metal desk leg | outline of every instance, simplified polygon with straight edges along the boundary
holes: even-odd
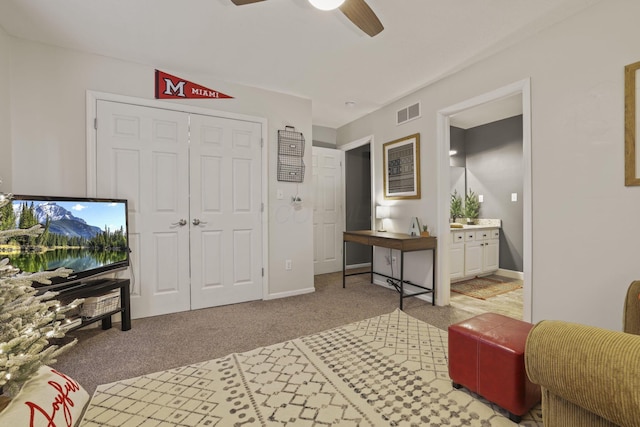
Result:
[[[432,250],[432,261],[433,265],[432,270],[433,274],[432,281],[432,306],[434,306],[436,301],[436,249],[435,246]]]
[[[400,310],[403,310],[403,306],[404,286],[404,280],[403,276],[404,264],[404,252],[400,251],[401,258],[400,267]]]
[[[370,247],[371,264],[370,271],[370,283],[372,283],[373,285],[374,265],[374,247],[372,244]]]
[[[346,278],[346,241],[343,240],[343,288],[345,288]]]

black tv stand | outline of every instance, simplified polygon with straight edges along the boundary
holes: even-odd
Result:
[[[81,328],[98,321],[102,321],[102,329],[105,330],[112,328],[112,316],[121,312],[121,330],[126,331],[131,329],[130,294],[130,279],[97,279],[91,281],[83,282],[82,284],[60,290],[57,298],[71,301],[75,299],[102,295],[109,291],[116,289],[120,289],[120,307],[109,312],[86,319],[82,319],[82,323],[67,330],[69,332]]]

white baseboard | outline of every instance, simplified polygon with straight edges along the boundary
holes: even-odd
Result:
[[[284,292],[269,294],[264,297],[264,300],[269,300],[283,298],[311,293],[315,292],[315,288],[313,286],[312,288],[300,289],[300,290]]]
[[[514,279],[524,280],[524,273],[522,272],[510,270],[503,269],[499,269],[495,274],[506,277]]]
[[[346,270],[359,268],[370,267],[371,265],[371,263],[363,263],[361,264],[354,264],[348,265],[346,266]]]
[[[462,277],[450,280],[450,283],[454,283],[471,279],[478,277],[480,278],[486,276],[497,275],[502,276],[508,278],[515,279],[524,280],[524,273],[522,272],[510,270],[502,269],[498,269],[498,270],[480,275],[477,275]]]

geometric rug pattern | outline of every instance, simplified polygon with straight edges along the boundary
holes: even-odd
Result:
[[[504,411],[465,389],[454,389],[448,376],[447,359],[447,332],[397,311],[391,313],[278,344],[217,359],[99,386],[85,412],[81,426],[119,427],[126,426],[296,426],[514,426]],[[541,426],[541,411],[539,406],[524,417],[520,425]]]
[[[451,283],[451,291],[479,299],[483,300],[518,289],[522,288],[521,281],[505,281],[484,277],[477,277],[470,279],[453,283]]]

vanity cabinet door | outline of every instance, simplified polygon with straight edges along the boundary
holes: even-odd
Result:
[[[465,258],[465,276],[471,276],[483,273],[483,258],[484,243],[481,241],[474,241],[465,243],[465,248],[464,252]]]
[[[484,242],[484,248],[483,253],[484,257],[483,268],[483,273],[488,272],[492,272],[498,270],[499,266],[499,240],[495,239],[491,239]]]
[[[500,229],[490,229],[484,231],[483,236],[484,247],[483,254],[483,273],[491,273],[497,271],[499,268],[499,241]]]
[[[465,239],[464,232],[460,231],[455,232],[451,232],[451,244],[449,249],[450,257],[449,256],[450,264],[450,279],[458,279],[464,277],[465,272],[464,269],[464,262],[465,256],[464,251],[465,245],[464,243]]]

